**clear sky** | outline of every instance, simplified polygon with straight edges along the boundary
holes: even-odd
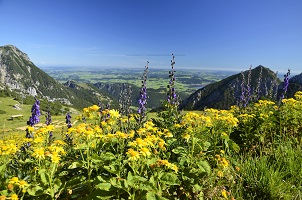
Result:
[[[163,68],[170,67],[171,54],[174,53],[176,57],[176,67],[212,69],[247,70],[251,64],[254,68],[260,64],[276,71],[286,71],[289,67],[293,72],[302,73],[302,0],[143,0],[0,0],[0,46],[10,44],[17,46],[20,50],[28,54],[30,58],[38,67],[49,66],[58,66],[71,67],[75,66],[90,67],[144,67],[148,59],[150,67]]]

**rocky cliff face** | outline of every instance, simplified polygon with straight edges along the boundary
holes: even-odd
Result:
[[[64,102],[69,102],[68,98],[73,95],[68,92],[64,86],[56,81],[32,63],[26,53],[24,53],[16,47],[12,45],[7,45],[5,46],[0,46],[0,85],[2,89],[7,88],[26,95],[36,96],[38,95],[55,101],[57,99],[65,99]]]

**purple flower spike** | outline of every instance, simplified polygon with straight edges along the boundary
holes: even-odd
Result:
[[[169,72],[170,81],[169,79],[169,85],[167,85],[167,88],[169,88],[169,90],[167,94],[168,97],[167,98],[168,103],[172,104],[173,105],[177,105],[179,104],[178,99],[178,97],[176,93],[175,84],[176,79],[175,77],[175,73],[176,71],[174,69],[175,61],[175,57],[172,53],[172,58],[171,62],[172,70],[170,71]]]
[[[66,120],[67,127],[70,128],[72,127],[71,121],[71,117],[70,112],[68,112],[65,118]]]
[[[30,116],[28,122],[27,120],[27,124],[30,126],[33,126],[38,123],[39,123],[40,120],[39,117],[41,115],[40,108],[40,102],[39,100],[35,98],[35,100],[36,100],[31,109],[31,111],[32,115]],[[26,132],[26,138],[33,138],[32,132],[31,134],[27,129]]]
[[[147,61],[147,65],[145,67],[144,73],[142,78],[143,78],[141,91],[140,92],[140,97],[138,101],[139,106],[138,111],[139,116],[140,114],[140,118],[139,120],[140,122],[145,118],[146,114],[146,109],[145,105],[147,104],[147,89],[146,85],[147,79],[148,67],[149,69],[148,65],[149,61]]]
[[[289,84],[289,80],[290,70],[289,68],[288,71],[284,76],[283,89],[282,87],[283,91],[281,96],[281,100],[285,98],[285,95],[287,92]]]

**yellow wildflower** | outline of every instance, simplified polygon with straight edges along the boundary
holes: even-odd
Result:
[[[19,187],[23,189],[28,186],[30,185],[26,182],[27,181],[21,180],[19,183]]]
[[[10,183],[9,183],[7,187],[7,188],[9,191],[13,191],[14,187],[14,185]]]
[[[18,177],[15,177],[11,178],[12,179],[8,182],[11,184],[18,184],[19,182],[19,181]]]
[[[135,134],[135,131],[133,130],[131,130],[128,135],[129,138],[133,138]]]
[[[170,168],[176,172],[178,172],[178,167],[176,165],[172,164],[171,164]]]
[[[30,126],[28,126],[27,129],[29,132],[33,132],[34,131],[34,127]]]
[[[224,168],[228,167],[229,163],[225,158],[222,158],[221,161],[222,165]]]
[[[168,129],[164,129],[165,138],[166,137],[173,137],[173,135]]]
[[[34,141],[33,142],[37,144],[42,143],[44,139],[42,138],[44,137],[35,137]]]
[[[110,117],[113,118],[118,118],[120,115],[118,111],[113,109],[111,110],[109,110]]]
[[[11,200],[18,200],[19,199],[17,194],[12,194],[10,197]]]
[[[163,140],[158,143],[159,148],[160,148],[165,151],[167,149],[163,146],[165,145],[165,140],[164,142]]]
[[[98,111],[100,107],[96,105],[92,105],[94,106],[89,107],[89,110],[94,111]]]
[[[157,162],[157,165],[160,165],[158,166],[162,165],[168,166],[170,164],[168,160],[159,160],[161,159],[157,160],[156,164]]]
[[[138,151],[136,151],[131,148],[127,150],[129,151],[125,154],[128,154],[129,156],[129,160],[134,161],[138,159],[139,159],[140,155]]]
[[[224,176],[222,171],[220,169],[217,173],[217,176],[221,178],[222,177]]]
[[[52,161],[52,163],[58,164],[61,159],[59,156],[55,156],[53,155],[51,159]]]
[[[146,157],[150,156],[151,154],[148,148],[144,147],[140,149],[140,154],[141,154]]]
[[[5,195],[1,195],[3,196],[0,196],[0,200],[6,200],[6,196]]]
[[[221,195],[226,199],[228,199],[227,192],[224,188],[221,192]]]
[[[187,133],[186,133],[182,135],[182,138],[186,139],[188,141],[190,139],[190,135]]]
[[[44,149],[42,146],[41,148],[37,148],[35,149],[33,154],[31,155],[38,159],[45,159],[44,150]]]

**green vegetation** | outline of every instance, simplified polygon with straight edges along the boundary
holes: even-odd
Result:
[[[244,108],[234,107],[230,110],[207,109],[199,112],[187,112],[180,114],[174,104],[165,103],[163,111],[159,112],[157,116],[148,116],[146,120],[142,122],[137,121],[137,115],[121,116],[117,110],[102,110],[96,105],[85,108],[73,126],[67,130],[66,126],[60,127],[54,139],[49,139],[49,133],[57,129],[53,125],[28,129],[35,136],[32,140],[19,135],[7,136],[0,140],[0,182],[0,195],[12,198],[63,199],[225,199],[302,199],[302,183],[302,146],[301,126],[302,122],[302,92],[297,92],[295,98],[284,99],[280,106],[268,100],[261,100]],[[21,150],[28,142],[32,143],[25,151]]]

